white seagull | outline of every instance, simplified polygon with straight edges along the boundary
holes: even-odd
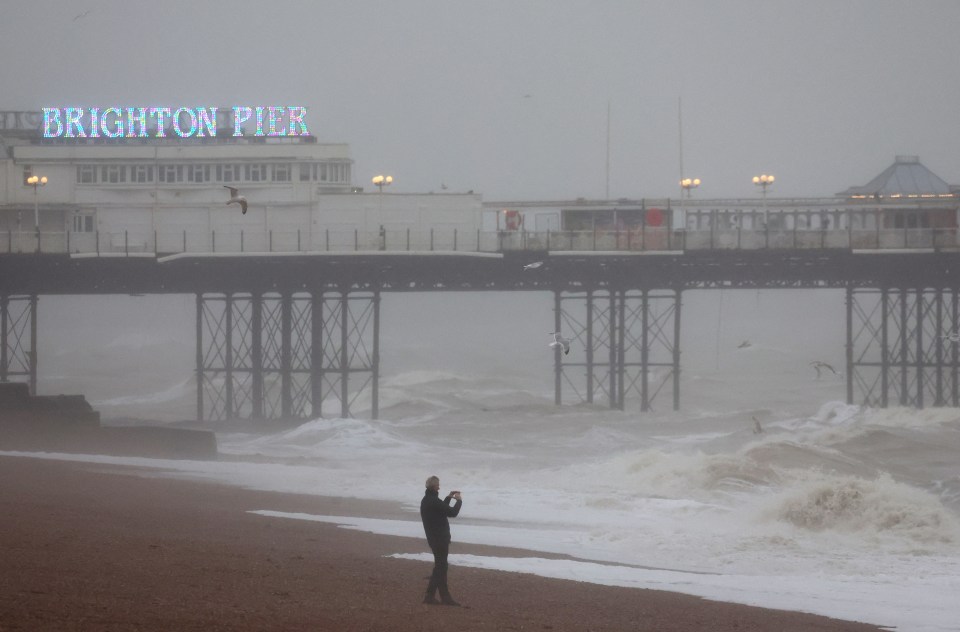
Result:
[[[943,335],[942,338],[951,342],[956,343],[960,342],[960,333],[956,332],[951,332],[951,333]]]
[[[543,265],[544,261],[536,261],[523,266],[523,271],[539,269]]]
[[[547,345],[552,348],[561,347],[565,355],[569,354],[570,346],[570,341],[562,336],[560,332],[551,332],[551,334],[554,338],[554,341]]]
[[[830,371],[836,376],[837,372],[830,364],[820,361],[814,361],[810,363],[816,370],[817,378],[821,378],[821,369],[825,369]]]
[[[225,185],[223,187],[229,189],[231,197],[225,204],[229,204],[236,203],[240,205],[243,214],[246,214],[247,210],[247,199],[243,196],[239,194],[239,189]]]

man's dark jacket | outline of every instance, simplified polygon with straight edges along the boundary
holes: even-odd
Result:
[[[449,544],[451,537],[448,517],[457,517],[463,502],[457,499],[453,506],[448,505],[452,496],[447,496],[444,500],[440,500],[438,491],[427,489],[421,503],[420,512],[427,540],[431,547],[437,544]]]

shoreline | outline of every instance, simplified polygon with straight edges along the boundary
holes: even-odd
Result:
[[[249,512],[262,509],[349,517],[410,518],[399,503],[254,491],[220,484],[153,477],[136,467],[0,455],[0,495],[8,518],[0,522],[4,563],[0,567],[0,630],[205,630],[447,630],[452,629],[651,630],[730,630],[877,631],[883,628],[808,614],[707,600],[683,594],[644,589],[612,587],[527,574],[450,565],[450,586],[463,608],[443,608],[420,604],[431,564],[389,555],[429,553],[425,540],[379,535],[323,523],[267,518]],[[450,553],[508,557],[554,557],[537,552],[459,543],[455,539]]]

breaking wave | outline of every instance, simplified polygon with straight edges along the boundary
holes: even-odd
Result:
[[[960,522],[932,495],[916,488],[894,481],[887,473],[870,480],[847,476],[834,476],[812,473],[805,480],[800,479],[783,492],[774,503],[770,516],[804,530],[817,531],[833,531],[877,536],[890,535],[908,539],[920,544],[960,544]]]

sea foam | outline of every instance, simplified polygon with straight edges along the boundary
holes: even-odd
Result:
[[[811,472],[798,477],[772,504],[770,516],[805,530],[821,531],[828,530],[856,534],[873,539],[881,537],[894,537],[920,545],[957,545],[960,541],[960,522],[934,495],[895,481],[887,473],[870,480],[846,476],[834,476]]]

